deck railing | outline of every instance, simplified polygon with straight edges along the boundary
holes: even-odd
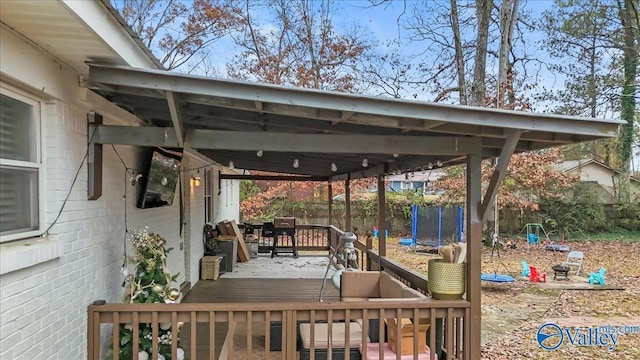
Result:
[[[466,301],[442,301],[429,300],[412,302],[402,301],[376,301],[317,303],[252,303],[120,304],[89,305],[88,310],[88,360],[99,360],[106,347],[110,347],[111,359],[122,360],[119,354],[121,343],[120,335],[125,331],[132,342],[132,353],[137,354],[145,345],[140,343],[140,332],[150,332],[152,352],[150,359],[157,360],[160,343],[158,336],[160,326],[176,329],[183,323],[181,336],[185,342],[181,345],[186,351],[186,358],[192,360],[269,358],[295,359],[299,335],[299,323],[311,323],[311,338],[314,338],[314,325],[323,322],[345,327],[344,332],[348,334],[351,321],[358,321],[362,327],[362,343],[375,342],[368,337],[373,334],[384,334],[385,327],[383,319],[394,319],[407,318],[431,324],[425,344],[431,349],[429,359],[471,359],[464,333],[464,320],[470,318],[470,303]],[[427,281],[424,276],[388,258],[380,257],[376,251],[367,249],[364,243],[357,241],[355,245],[358,251],[360,269],[385,271],[409,286],[427,295]],[[307,242],[305,246],[312,246],[332,251],[338,245],[340,236],[345,233],[334,226],[300,225],[297,229],[304,229],[320,239]],[[169,338],[171,354],[171,359],[177,359],[178,340],[175,335]],[[418,330],[415,326],[412,347],[413,358],[418,360]],[[382,349],[377,354],[367,354],[366,346],[362,351],[362,359],[383,359]],[[315,359],[315,347],[312,341],[309,359]],[[344,358],[349,360],[349,350],[343,345]],[[273,340],[281,349],[277,352],[272,351]],[[110,337],[109,344],[100,343]],[[348,335],[344,344],[349,344]],[[238,347],[233,344],[239,340]],[[203,348],[206,356],[202,357]],[[396,333],[400,332],[399,324]]]
[[[149,332],[152,350],[149,359],[158,359],[158,349],[163,340],[159,338],[160,328],[180,329],[181,345],[177,336],[172,335],[168,341],[164,340],[164,348],[170,348],[171,359],[176,359],[181,347],[189,360],[248,359],[258,358],[271,359],[296,359],[299,323],[310,323],[311,338],[315,337],[315,324],[323,323],[344,325],[345,340],[342,346],[329,345],[328,354],[333,350],[344,351],[344,358],[349,360],[350,328],[356,320],[362,327],[362,344],[370,343],[369,335],[373,333],[384,334],[385,327],[383,319],[419,319],[420,323],[434,324],[436,320],[443,320],[445,340],[440,359],[468,359],[469,352],[463,349],[463,319],[469,315],[469,303],[465,301],[425,301],[411,302],[401,301],[365,302],[232,304],[222,303],[210,304],[117,304],[89,305],[88,310],[88,334],[87,351],[89,360],[98,360],[102,358],[100,341],[106,330],[112,338],[107,344],[112,360],[125,360],[120,356],[121,336],[125,331],[131,344],[133,355],[146,348],[139,334]],[[435,331],[429,331],[426,342],[431,350],[429,360],[436,359],[437,340]],[[418,359],[418,354],[424,354],[424,350],[418,350],[418,327],[414,327],[411,353]],[[383,359],[382,347],[378,346],[377,354],[367,354],[366,346],[361,349],[362,359]],[[270,348],[271,337],[275,337],[281,348],[277,353]],[[318,346],[311,342],[309,350],[309,358],[314,360]],[[226,325],[224,334],[216,334],[220,324]],[[401,333],[400,322],[396,321],[396,333]],[[280,324],[279,332],[274,332],[273,324]],[[403,344],[399,340],[397,353],[401,353]],[[204,343],[197,342],[204,337]],[[224,341],[218,340],[223,335]],[[332,336],[330,329],[328,336]]]
[[[299,224],[296,227],[296,235],[298,250],[303,251],[321,251],[329,249],[329,227],[325,225]],[[264,237],[262,233],[263,225],[259,224],[254,226],[254,238],[258,240],[259,248],[263,252],[269,252],[273,242],[273,237]],[[279,246],[288,247],[292,246],[291,239],[286,236],[280,236],[278,244]]]

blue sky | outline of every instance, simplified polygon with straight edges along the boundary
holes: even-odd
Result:
[[[394,40],[398,39],[399,30],[398,25],[398,19],[402,14],[402,20],[407,20],[411,13],[411,7],[417,2],[410,0],[404,1],[400,0],[390,1],[380,6],[371,6],[371,2],[367,0],[344,0],[335,2],[337,14],[333,19],[336,29],[346,28],[356,24],[367,29],[372,39],[382,43],[388,40]],[[540,87],[557,88],[563,87],[563,78],[557,74],[542,68],[533,81]],[[521,0],[521,4],[536,17],[552,6],[553,0]],[[538,30],[527,34],[527,49],[536,56],[544,56],[541,51],[536,49],[539,46],[535,43],[544,39],[544,34]],[[218,76],[225,76],[226,72],[225,64],[232,60],[224,55],[234,55],[235,51],[215,51],[216,57],[214,66],[218,69]],[[233,42],[229,39],[225,39],[214,45],[218,50],[233,48]],[[428,101],[433,100],[435,94],[425,93],[420,93],[418,99]],[[497,73],[495,62],[490,61],[487,65],[487,70],[491,75]],[[415,53],[421,45],[414,45],[406,48],[407,53]],[[449,0],[440,0],[436,2],[431,0],[430,4],[440,3],[448,7]],[[539,112],[544,110],[539,102],[534,104],[534,110]],[[635,160],[635,170],[640,169],[640,159]],[[268,18],[269,14],[255,14],[261,16]]]

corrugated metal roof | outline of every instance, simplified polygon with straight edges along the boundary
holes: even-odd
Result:
[[[350,173],[354,176],[370,176],[373,170],[363,169],[362,162],[366,156],[369,167],[385,174],[398,170],[408,171],[438,163],[448,165],[463,162],[465,156],[440,154],[443,149],[432,147],[434,156],[423,151],[392,154],[406,141],[429,148],[427,143],[440,139],[481,139],[483,157],[496,157],[513,131],[523,131],[515,149],[520,152],[615,136],[620,121],[540,114],[375,97],[186,75],[162,71],[92,64],[87,83],[111,101],[124,107],[153,126],[171,128],[175,122],[166,94],[172,93],[185,131],[203,131],[212,141],[203,147],[203,136],[194,148],[223,165],[232,160],[237,168],[331,177],[336,174],[331,171],[331,163],[336,163],[339,174]],[[363,148],[376,148],[378,152],[363,150],[336,154],[336,148],[342,148],[337,139],[356,142]],[[275,146],[266,139],[276,139],[292,144],[272,151],[265,151],[262,157],[255,156],[262,140],[264,149]],[[301,139],[312,141],[321,139],[320,135],[349,135],[345,137],[326,136],[331,142],[308,147]],[[299,160],[299,168],[291,166],[295,158]],[[424,138],[424,145],[414,140]],[[436,145],[455,147],[453,142],[447,145]],[[373,145],[368,140],[379,142]]]

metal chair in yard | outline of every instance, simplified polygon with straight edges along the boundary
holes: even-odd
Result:
[[[584,254],[580,251],[571,251],[568,255],[566,260],[564,261],[562,265],[570,267],[571,266],[577,266],[576,275],[579,275],[582,265],[584,258]]]

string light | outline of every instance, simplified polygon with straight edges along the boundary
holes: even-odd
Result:
[[[361,167],[366,167],[364,168],[368,167],[368,159],[365,157],[363,160],[361,165],[363,166]]]
[[[438,160],[436,163],[436,164],[438,167],[442,167],[443,164],[442,161]]]
[[[299,161],[298,159],[294,159],[293,163],[293,167],[296,168],[300,167],[299,166]]]
[[[331,163],[331,170],[332,172],[336,172],[337,170],[337,165],[335,163]]]
[[[234,170],[232,169],[236,169],[235,168],[233,161],[229,161],[228,168]]]
[[[429,170],[433,169],[433,165],[430,161],[427,166],[427,167]]]
[[[393,153],[393,157],[396,158],[400,155],[397,153]]]
[[[259,157],[262,157],[263,155],[263,150],[258,150],[256,154],[258,158]]]

